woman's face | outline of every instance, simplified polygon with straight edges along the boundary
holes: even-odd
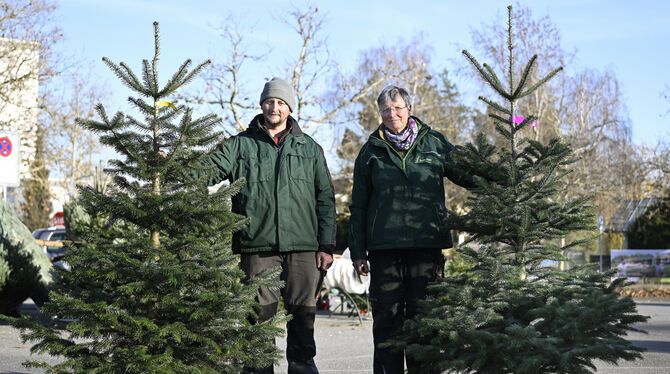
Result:
[[[388,100],[379,108],[382,119],[382,123],[393,133],[397,134],[403,131],[407,125],[409,117],[411,113],[411,106],[407,107],[401,96],[397,95],[393,100]]]

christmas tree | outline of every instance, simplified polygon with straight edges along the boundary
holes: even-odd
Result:
[[[422,372],[443,371],[470,373],[586,373],[595,368],[593,361],[597,359],[615,363],[620,359],[631,360],[640,357],[640,349],[624,339],[626,331],[637,331],[633,325],[647,319],[637,314],[633,299],[619,297],[617,289],[623,285],[621,279],[610,282],[612,273],[599,273],[589,266],[576,266],[566,272],[546,265],[546,261],[564,261],[564,250],[584,244],[583,240],[560,246],[555,243],[571,232],[594,229],[595,223],[588,197],[574,199],[561,197],[561,187],[575,158],[569,144],[558,138],[544,144],[521,136],[522,129],[538,118],[529,114],[522,121],[518,120],[517,103],[559,72],[560,67],[532,85],[527,78],[536,63],[536,56],[529,61],[517,82],[514,78],[514,47],[512,37],[512,10],[509,6],[508,49],[509,67],[508,80],[502,82],[488,64],[482,65],[466,51],[462,51],[482,77],[505,102],[479,97],[490,107],[489,116],[495,121],[497,134],[507,144],[498,148],[481,134],[475,141],[452,152],[456,170],[468,170],[476,185],[467,203],[468,213],[462,216],[452,215],[447,221],[447,227],[471,234],[467,245],[457,250],[468,265],[464,273],[440,279],[429,287],[429,296],[422,302],[419,315],[406,323],[394,346],[406,349],[406,354],[424,363]]]
[[[30,361],[26,365],[46,368],[47,372],[156,373],[238,373],[242,367],[263,367],[276,361],[280,354],[271,342],[284,331],[278,326],[286,317],[282,315],[254,325],[257,291],[260,285],[280,286],[269,281],[274,274],[269,272],[246,283],[231,248],[231,232],[247,222],[231,212],[229,197],[239,190],[239,183],[223,187],[211,194],[201,181],[189,178],[188,165],[196,165],[222,135],[214,131],[220,120],[214,115],[194,118],[189,108],[167,100],[179,88],[193,79],[209,61],[190,69],[191,60],[184,62],[165,85],[160,88],[157,72],[159,49],[158,24],[154,23],[155,46],[153,60],[143,60],[141,79],[124,63],[117,64],[102,58],[120,80],[141,97],[130,97],[129,101],[143,117],[143,121],[120,112],[109,118],[101,104],[95,107],[100,120],[80,121],[81,125],[100,134],[101,142],[114,148],[122,158],[111,162],[112,182],[108,188],[80,187],[79,201],[86,213],[72,209],[77,242],[69,247],[65,260],[71,266],[72,272],[60,271],[58,285],[41,311],[54,316],[54,323],[44,326],[26,317],[12,322],[23,330],[23,339],[36,342],[31,351],[64,357],[60,364]]]

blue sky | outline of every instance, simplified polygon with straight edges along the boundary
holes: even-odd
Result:
[[[291,3],[277,0],[251,1],[202,1],[62,0],[58,18],[65,37],[61,48],[85,61],[91,70],[90,77],[111,89],[111,95],[107,102],[108,111],[122,109],[129,92],[102,63],[101,57],[106,56],[117,62],[124,61],[138,72],[141,59],[152,57],[153,47],[152,21],[160,22],[162,55],[160,67],[166,79],[185,58],[201,61],[211,57],[225,59],[226,45],[215,28],[231,15],[252,30],[247,37],[251,44],[272,49],[268,63],[244,78],[249,88],[257,87],[259,93],[265,78],[280,74],[287,60],[296,49],[296,38],[288,26],[282,24],[278,19]],[[536,19],[548,14],[561,32],[563,48],[569,51],[576,49],[579,66],[600,71],[611,70],[620,81],[633,128],[633,141],[653,145],[659,137],[670,137],[670,104],[660,94],[670,86],[670,75],[667,70],[670,55],[670,2],[645,0],[632,1],[614,0],[520,1],[531,8]],[[418,32],[423,32],[426,44],[432,45],[435,52],[432,59],[433,68],[453,70],[463,48],[471,49],[470,30],[491,23],[498,15],[500,22],[505,22],[507,1],[360,1],[345,1],[312,2],[327,18],[323,32],[328,38],[330,51],[346,72],[353,70],[357,64],[360,52],[385,42],[394,42],[403,37],[407,40]],[[477,99],[474,93],[465,98],[470,104]],[[294,1],[299,7],[306,2]]]

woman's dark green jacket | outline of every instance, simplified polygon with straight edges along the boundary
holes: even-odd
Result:
[[[452,244],[451,234],[442,226],[447,214],[445,205],[444,176],[460,186],[468,186],[467,178],[453,173],[453,169],[444,166],[453,163],[449,153],[455,148],[441,133],[435,131],[415,117],[411,117],[417,122],[419,129],[417,137],[404,157],[387,141],[382,138],[381,126],[369,136],[368,140],[363,146],[355,162],[350,224],[349,244],[352,260],[367,258],[367,251],[403,248],[450,248]]]

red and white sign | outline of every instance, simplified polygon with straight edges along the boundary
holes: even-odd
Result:
[[[52,218],[52,226],[65,226],[64,216],[63,212],[56,212]]]
[[[0,133],[0,185],[14,187],[19,186],[20,150],[20,135],[13,133]]]
[[[8,157],[11,155],[12,149],[12,145],[11,140],[7,137],[4,137],[0,138],[0,156],[3,157]]]

